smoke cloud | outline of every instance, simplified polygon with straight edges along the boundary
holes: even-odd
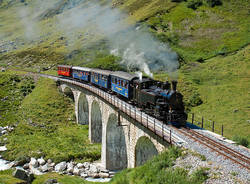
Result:
[[[153,77],[152,72],[162,71],[166,71],[174,77],[179,66],[177,54],[171,50],[167,44],[162,43],[154,38],[147,30],[147,28],[132,25],[127,22],[128,16],[120,11],[119,9],[111,7],[111,3],[105,3],[105,5],[100,4],[100,1],[92,0],[78,0],[76,8],[74,3],[69,3],[71,9],[66,8],[64,12],[56,16],[57,22],[57,31],[59,31],[66,35],[67,39],[73,42],[79,41],[77,35],[83,30],[90,32],[92,37],[94,35],[99,35],[109,40],[110,46],[110,53],[114,55],[122,57],[121,63],[125,65],[130,69],[137,68],[144,72],[151,77]],[[26,29],[27,36],[39,32],[36,25],[26,17],[31,17],[26,13],[30,10],[24,9],[20,12],[22,21]],[[46,0],[36,0],[39,5],[43,4],[43,7],[36,9],[36,12],[45,11],[54,7],[58,1],[53,2]]]

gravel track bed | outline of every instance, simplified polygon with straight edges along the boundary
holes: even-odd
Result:
[[[250,183],[250,174],[249,170],[246,169],[241,167],[237,164],[221,156],[216,152],[212,151],[207,147],[183,135],[178,134],[180,135],[178,136],[187,142],[181,145],[183,147],[205,156],[207,161],[203,161],[192,158],[186,160],[190,160],[193,165],[192,167],[203,166],[210,168],[209,174],[210,178],[205,182],[208,183],[242,183]],[[239,147],[240,146],[230,144],[223,141],[219,141],[221,143],[235,150],[245,154],[247,156],[249,156],[249,152],[246,152],[248,151]],[[217,138],[214,137],[210,135],[209,134],[197,129],[196,131],[200,132],[204,135],[208,136],[217,141],[218,141]],[[219,175],[215,177],[216,173],[220,173]]]

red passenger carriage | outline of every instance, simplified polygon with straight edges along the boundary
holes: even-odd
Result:
[[[62,65],[58,65],[58,75],[61,76],[72,77],[72,66]]]

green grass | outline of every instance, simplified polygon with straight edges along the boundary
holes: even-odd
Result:
[[[194,183],[202,183],[208,178],[206,172],[207,170],[202,168],[198,170],[191,176],[187,175],[188,171],[182,168],[178,168],[172,169],[173,164],[176,159],[181,155],[181,151],[176,148],[170,148],[169,150],[155,157],[144,165],[133,169],[129,169],[125,170],[118,174],[112,179],[111,184],[131,184],[129,183],[137,184],[152,184],[159,183],[157,184],[172,183],[179,183],[183,184],[185,183],[189,184]]]
[[[9,184],[20,183],[24,181],[13,177],[12,174],[14,170],[6,170],[4,171],[0,171],[0,184]]]
[[[11,71],[7,70],[6,72],[1,72],[0,75],[0,101],[1,99],[0,108],[0,124],[1,126],[12,125],[16,124],[19,120],[17,116],[16,115],[23,100],[29,93],[31,93],[35,86],[34,84],[34,80],[30,77],[28,76],[24,76],[22,72],[17,72],[15,73]]]
[[[250,141],[250,125],[248,121],[249,119],[249,89],[250,83],[249,79],[250,73],[250,46],[247,47],[236,53],[226,56],[219,56],[209,60],[205,63],[200,64],[198,63],[194,63],[182,68],[180,77],[196,88],[197,88],[203,102],[202,105],[192,108],[192,112],[196,113],[196,116],[201,123],[201,116],[205,117],[205,125],[211,127],[211,123],[206,120],[215,120],[216,132],[220,133],[221,125],[224,124],[224,135],[231,138],[235,135],[241,135],[246,137]],[[189,87],[184,85],[181,90]],[[188,94],[183,90],[184,95]]]
[[[74,120],[74,106],[71,99],[61,94],[56,87],[55,82],[51,80],[42,78],[37,81],[36,87],[23,101],[20,107],[18,114],[20,122],[13,132],[8,135],[7,148],[9,150],[3,153],[3,157],[9,160],[24,160],[28,157],[38,157],[43,156],[47,159],[50,158],[55,162],[74,160],[77,161],[93,161],[100,158],[100,145],[96,144],[90,144],[88,140],[88,126],[81,126],[76,124]]]

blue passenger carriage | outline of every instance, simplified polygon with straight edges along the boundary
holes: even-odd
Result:
[[[74,79],[77,79],[82,80],[88,82],[90,81],[90,73],[91,69],[90,68],[82,67],[72,67],[72,75]]]
[[[108,89],[110,89],[110,79],[111,81],[110,75],[112,72],[107,70],[93,69],[91,71],[91,83],[92,83],[98,86]]]
[[[125,72],[119,71],[115,72],[112,72],[111,77],[111,90],[127,98],[128,99],[132,99],[133,95],[133,91],[132,87],[133,81],[134,80],[139,78],[135,75],[130,74]]]

